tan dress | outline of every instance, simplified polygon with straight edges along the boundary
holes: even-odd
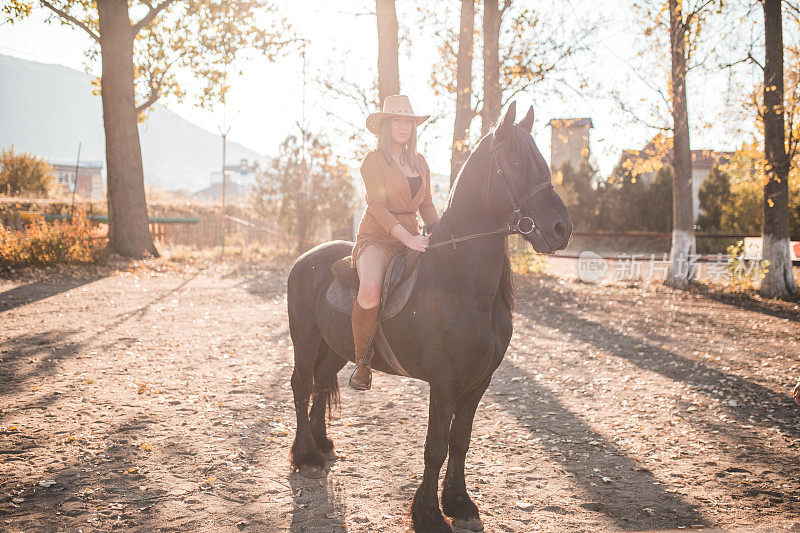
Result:
[[[389,232],[398,222],[413,235],[419,235],[417,212],[421,215],[425,225],[433,224],[439,217],[431,198],[430,170],[424,157],[418,153],[420,174],[422,175],[422,184],[412,198],[409,181],[401,169],[393,162],[388,162],[381,151],[374,150],[365,157],[361,167],[361,173],[365,184],[367,208],[361,219],[352,253],[354,263],[368,245],[377,245],[391,257],[407,247]]]

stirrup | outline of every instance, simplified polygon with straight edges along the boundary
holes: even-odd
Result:
[[[371,376],[372,371],[370,365],[368,364],[357,363],[350,377],[349,382],[350,387],[356,390],[363,391],[370,390],[371,388],[372,374]],[[362,382],[354,381],[355,374],[360,367],[364,367],[368,369],[369,373],[369,379],[366,383],[366,385],[363,385]]]

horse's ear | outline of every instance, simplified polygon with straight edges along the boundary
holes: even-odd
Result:
[[[531,133],[534,120],[534,110],[532,105],[528,111],[523,120],[519,124],[519,126],[529,133]]]
[[[512,101],[508,107],[506,112],[498,126],[495,133],[495,137],[499,139],[503,138],[510,132],[515,120],[515,114],[516,102]]]

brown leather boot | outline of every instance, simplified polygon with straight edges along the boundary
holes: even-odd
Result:
[[[374,351],[371,346],[367,352],[367,347],[376,328],[380,309],[380,305],[367,309],[362,308],[354,297],[353,300],[353,310],[351,318],[355,348],[355,356],[356,366],[350,378],[349,386],[357,390],[368,390],[371,386],[371,371],[370,364]]]

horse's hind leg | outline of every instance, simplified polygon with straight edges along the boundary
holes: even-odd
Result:
[[[453,519],[453,526],[458,529],[464,529],[474,531],[483,531],[483,526],[479,516],[478,508],[467,493],[465,479],[465,459],[470,441],[473,422],[476,409],[490,381],[486,381],[460,397],[457,402],[449,436],[449,457],[443,486],[441,502],[443,513]]]
[[[327,437],[326,418],[326,408],[330,417],[332,409],[339,405],[339,390],[337,378],[337,374],[345,365],[347,361],[336,353],[323,341],[320,346],[319,353],[314,372],[313,402],[310,412],[310,420],[312,433],[316,446],[323,454],[330,455],[333,450],[333,442]]]
[[[293,320],[290,314],[290,331],[294,348],[295,364],[291,379],[296,415],[297,427],[295,439],[290,452],[290,458],[293,469],[299,470],[301,474],[317,477],[324,475],[324,458],[315,445],[308,413],[309,400],[313,389],[315,363],[322,343],[322,338],[316,326],[309,322],[299,323]]]

